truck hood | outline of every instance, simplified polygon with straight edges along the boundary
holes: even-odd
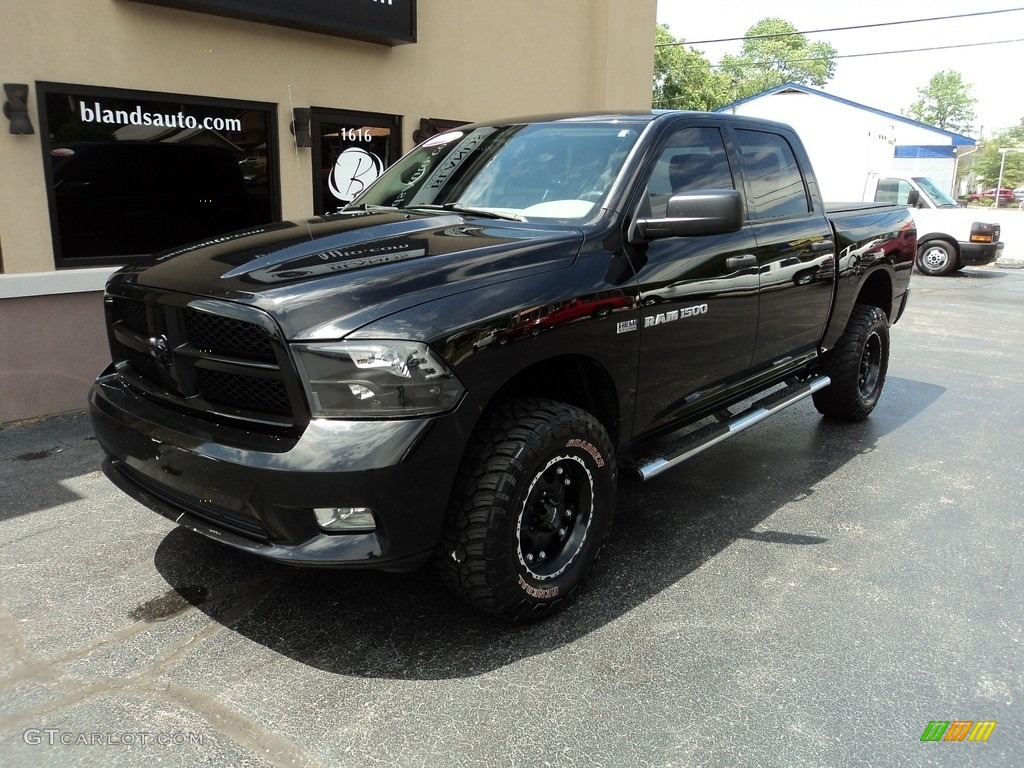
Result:
[[[365,324],[412,306],[495,283],[570,266],[581,248],[584,233],[577,227],[484,219],[472,215],[357,211],[301,221],[284,221],[166,251],[120,270],[111,277],[112,282],[244,303],[271,312],[290,341],[340,338]]]

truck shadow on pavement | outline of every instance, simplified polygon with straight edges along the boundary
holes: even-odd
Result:
[[[814,496],[816,487],[850,462],[876,450],[879,439],[898,430],[938,400],[946,389],[932,384],[890,377],[883,399],[870,420],[851,425],[821,420],[807,401],[695,459],[674,472],[645,484],[622,481],[616,520],[602,556],[579,597],[557,615],[536,624],[513,628],[478,615],[458,603],[444,590],[429,568],[410,574],[289,568],[239,553],[180,528],[165,536],[155,555],[155,564],[168,583],[205,613],[251,641],[302,664],[336,675],[424,680],[472,677],[569,644],[621,617],[682,580],[740,538],[772,546],[818,546],[829,540],[820,533],[831,510],[815,506],[805,531],[773,531],[768,518],[789,503]],[[681,604],[675,617],[686,616],[687,607]]]
[[[0,464],[3,468],[3,481],[0,485],[0,522],[26,514],[81,500],[82,496],[70,488],[66,481],[98,470],[101,455],[89,421],[83,413],[78,412],[49,418],[39,423],[28,422],[4,426],[0,434]]]

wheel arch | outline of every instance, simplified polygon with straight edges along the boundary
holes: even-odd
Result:
[[[606,430],[614,445],[618,445],[621,431],[621,416],[617,390],[613,378],[601,363],[591,357],[577,354],[566,354],[538,361],[519,371],[500,387],[484,407],[485,411],[507,402],[527,397],[554,400],[578,407],[592,414]]]
[[[918,234],[916,255],[930,242],[939,241],[948,245],[952,248],[957,258],[960,259],[960,251],[959,242],[952,236],[947,233],[941,232],[931,232],[933,233]]]
[[[881,309],[892,323],[893,293],[893,281],[887,270],[879,269],[869,275],[865,280],[853,304],[872,306]]]

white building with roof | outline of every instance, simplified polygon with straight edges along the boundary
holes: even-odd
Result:
[[[955,195],[954,185],[958,154],[976,146],[977,142],[972,138],[861,104],[803,85],[788,83],[726,106],[717,111],[763,118],[790,124],[798,132],[810,156],[824,199],[831,201],[853,201],[862,199],[868,174],[930,177],[943,189]]]

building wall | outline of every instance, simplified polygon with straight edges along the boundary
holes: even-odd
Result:
[[[482,0],[418,0],[416,43],[395,47],[122,0],[5,0],[0,27],[0,81],[29,84],[29,112],[37,134],[12,136],[0,117],[0,290],[0,333],[5,336],[0,368],[0,422],[66,410],[85,398],[52,397],[48,391],[33,391],[33,378],[42,368],[29,348],[13,358],[6,353],[21,344],[9,338],[34,325],[91,353],[68,360],[71,371],[54,373],[67,384],[85,381],[101,368],[104,355],[92,354],[103,345],[95,313],[104,270],[55,270],[36,94],[39,81],[270,103],[276,106],[282,218],[310,216],[313,171],[308,148],[297,148],[288,129],[294,107],[321,107],[401,115],[403,150],[408,150],[421,117],[469,121],[562,111],[649,109],[656,0],[521,0],[511,6]],[[62,333],[71,324],[88,338]]]
[[[929,177],[943,190],[955,197],[954,185],[955,163],[955,158],[897,158],[893,160],[891,171],[896,175],[906,177]]]
[[[103,316],[103,295],[101,291],[0,299],[0,351],[2,390],[0,401],[0,423],[83,408],[90,383],[102,369],[109,355]]]

